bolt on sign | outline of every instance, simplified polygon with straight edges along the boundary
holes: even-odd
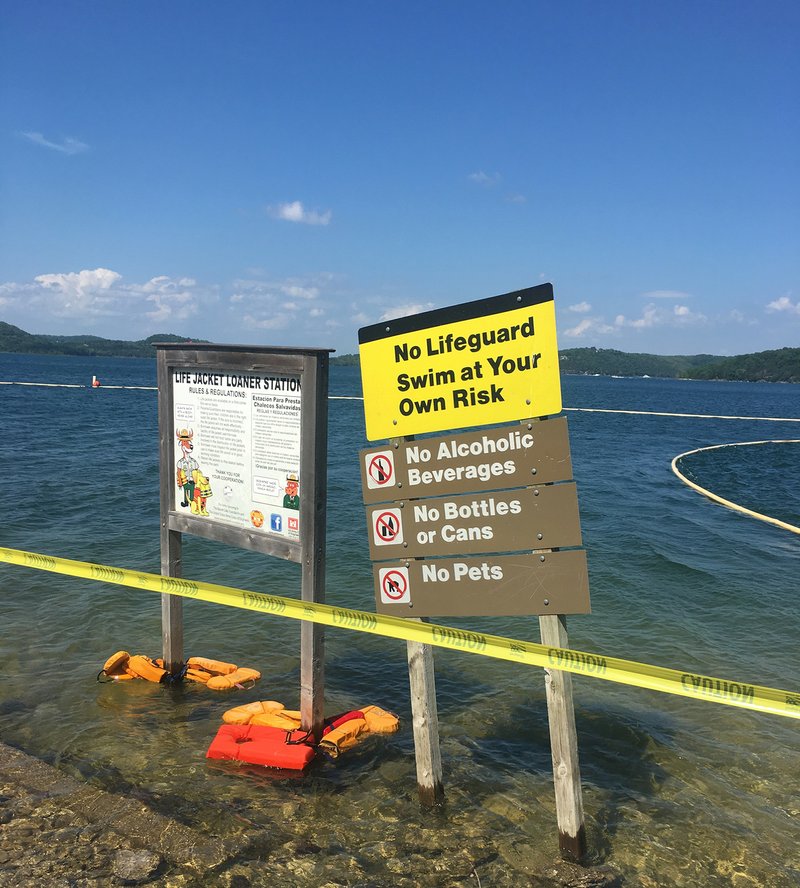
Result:
[[[359,347],[367,436],[371,440],[507,422],[529,417],[557,414],[561,409],[560,378],[552,284],[543,285],[360,328]]]

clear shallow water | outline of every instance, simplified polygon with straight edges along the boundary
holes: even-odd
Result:
[[[114,790],[132,791],[155,806],[218,836],[258,832],[273,862],[263,884],[317,885],[335,879],[373,885],[440,885],[468,878],[474,864],[483,885],[517,885],[556,856],[557,844],[542,671],[443,650],[436,652],[436,676],[447,802],[442,811],[421,811],[417,802],[404,643],[335,631],[327,631],[327,712],[373,703],[398,711],[403,725],[396,736],[371,738],[336,762],[321,762],[303,779],[279,779],[208,765],[203,756],[226,707],[261,698],[297,705],[299,626],[289,621],[185,601],[186,651],[258,667],[264,676],[253,691],[219,696],[194,685],[171,690],[144,683],[96,684],[95,675],[113,650],[159,654],[161,605],[155,595],[0,565],[0,670],[0,738]],[[800,438],[800,424],[569,412],[570,437],[589,564],[593,614],[568,620],[572,647],[776,687],[797,689],[799,538],[714,505],[679,483],[669,468],[672,457],[693,448],[736,441]],[[644,884],[663,886],[791,886],[800,883],[798,722],[575,677],[576,711],[588,835],[596,857]],[[0,386],[0,449],[5,505],[0,545],[159,572],[156,392]],[[356,452],[365,445],[361,402],[335,399],[330,405],[328,602],[370,610],[374,604]],[[565,406],[753,416],[800,417],[798,386],[565,377]],[[688,457],[681,468],[704,486],[746,506],[800,525],[798,444],[729,449]],[[185,536],[185,576],[281,594],[298,594],[297,566]],[[0,380],[90,383],[93,373],[109,385],[155,385],[154,362],[0,355]],[[441,621],[538,641],[535,617]],[[333,367],[331,394],[359,394],[357,370]]]

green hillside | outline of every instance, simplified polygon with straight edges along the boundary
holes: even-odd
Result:
[[[686,374],[689,378],[700,379],[718,379],[738,381],[762,381],[800,383],[800,348],[784,348],[776,350],[766,351],[727,358],[718,358],[712,363],[697,368]]]
[[[715,356],[703,354],[692,356],[664,356],[639,353],[628,353],[611,349],[585,348],[560,350],[560,359],[562,372],[571,374],[625,376],[678,377],[688,376],[694,369],[718,360]]]
[[[0,352],[67,355],[80,356],[155,357],[154,342],[187,342],[187,338],[174,334],[155,334],[143,340],[133,341],[113,340],[87,335],[66,336],[31,334],[13,325],[0,321]]]
[[[566,374],[706,379],[720,380],[784,382],[800,383],[800,348],[785,348],[726,358],[707,354],[663,356],[591,347],[560,350],[561,371]],[[155,357],[155,342],[192,342],[186,338],[175,334],[156,334],[137,341],[112,340],[88,335],[64,336],[31,334],[13,325],[0,321],[0,352],[39,354],[133,357]],[[331,357],[332,365],[356,366],[360,363],[357,353]],[[208,340],[193,340],[200,343]]]

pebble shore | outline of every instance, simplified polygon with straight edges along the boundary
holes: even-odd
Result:
[[[7,888],[99,888],[126,885],[146,885],[161,888],[253,888],[278,884],[292,888],[334,888],[341,885],[356,888],[398,888],[423,884],[418,879],[397,872],[387,881],[359,871],[355,860],[343,866],[342,878],[320,884],[312,880],[313,858],[321,849],[311,848],[288,835],[269,830],[257,831],[245,839],[226,841],[210,837],[148,808],[141,801],[105,791],[82,782],[19,750],[0,743],[0,885]],[[559,860],[529,881],[532,888],[634,888],[609,867],[581,868]],[[489,872],[474,870],[460,874],[446,873],[424,883],[439,888],[487,888],[496,883]]]

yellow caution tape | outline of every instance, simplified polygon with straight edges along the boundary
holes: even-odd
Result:
[[[173,578],[115,567],[60,558],[8,548],[0,548],[0,561],[21,566],[196,600],[398,639],[422,643],[529,665],[568,672],[696,699],[800,719],[800,692],[790,692],[594,654],[400,618],[293,599],[181,578]]]

